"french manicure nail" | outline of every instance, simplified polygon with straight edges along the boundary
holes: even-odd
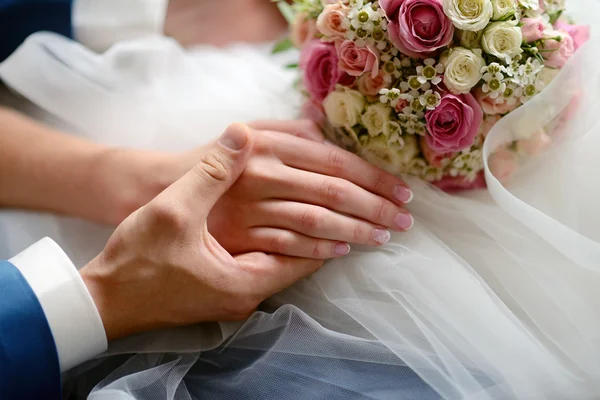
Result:
[[[407,213],[400,213],[394,218],[394,222],[399,229],[406,231],[412,228],[413,224],[414,224],[414,220],[411,214]]]
[[[349,245],[346,243],[339,243],[335,245],[334,250],[335,254],[339,256],[343,256],[348,254],[349,253],[351,249]]]
[[[389,231],[384,229],[375,229],[373,232],[373,240],[379,244],[384,244],[390,241],[391,235]]]
[[[323,143],[326,145],[330,146],[334,146],[335,148],[335,144],[329,140],[325,139]]]
[[[394,189],[393,196],[399,201],[405,204],[410,203],[412,200],[414,196],[412,191],[406,187],[401,185],[397,185]]]

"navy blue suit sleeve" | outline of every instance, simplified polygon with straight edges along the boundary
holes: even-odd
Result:
[[[9,262],[0,261],[0,399],[38,399],[61,400],[61,379],[58,355],[53,336],[42,308],[36,296],[19,270]]]
[[[72,27],[72,0],[0,0],[0,62],[6,58],[30,35],[36,32],[43,31],[51,31],[71,38],[73,36]]]

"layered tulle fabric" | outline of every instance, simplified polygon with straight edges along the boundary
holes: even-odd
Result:
[[[70,373],[71,378],[96,373],[105,378],[92,392],[90,399],[309,399],[600,399],[600,177],[600,69],[595,60],[600,51],[600,42],[594,39],[578,52],[556,80],[541,94],[496,125],[484,143],[486,160],[500,145],[531,135],[544,126],[554,135],[549,151],[526,160],[511,184],[504,187],[485,167],[489,189],[453,197],[414,179],[409,180],[416,197],[410,208],[417,222],[411,232],[393,235],[391,242],[379,249],[355,246],[349,256],[328,262],[319,272],[269,300],[262,309],[244,323],[206,325],[146,334],[111,344],[110,353],[143,352],[116,369],[101,360]],[[288,60],[272,58],[265,49],[239,47],[223,50],[201,48],[186,52],[167,39],[150,39],[119,45],[100,57],[58,37],[42,33],[30,39],[17,54],[0,66],[0,75],[11,88],[36,104],[41,117],[53,116],[79,134],[105,143],[168,150],[186,149],[214,139],[229,122],[266,118],[293,118],[298,114],[300,98],[293,92],[294,73],[281,68]],[[51,216],[5,212],[0,217],[3,240],[0,256],[8,256],[45,234],[54,237],[80,265],[99,251],[111,229]],[[586,16],[597,12],[598,4],[578,5]]]

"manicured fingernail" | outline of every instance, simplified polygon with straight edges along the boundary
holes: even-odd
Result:
[[[343,256],[348,254],[349,253],[351,249],[349,245],[346,243],[339,243],[335,245],[334,250],[335,254],[339,256]]]
[[[391,235],[389,231],[382,229],[375,229],[373,232],[373,240],[378,243],[380,244],[384,244],[390,241]]]
[[[326,145],[333,146],[334,146],[336,145],[332,142],[326,139],[325,139],[323,143]]]
[[[407,213],[400,213],[394,218],[394,222],[399,229],[406,231],[412,228],[413,224],[414,224],[414,220],[411,214]]]
[[[409,203],[412,201],[413,197],[413,192],[409,189],[406,187],[401,185],[397,185],[394,189],[393,196],[399,201],[405,204]]]
[[[244,148],[248,140],[248,135],[247,128],[242,124],[233,124],[229,126],[221,136],[218,142],[224,147],[234,151],[238,151]]]

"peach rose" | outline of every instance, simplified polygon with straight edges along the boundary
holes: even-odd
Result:
[[[484,118],[482,125],[481,125],[479,133],[485,138],[494,125],[501,119],[501,115],[485,115]]]
[[[316,23],[314,19],[310,19],[307,14],[303,13],[298,13],[294,22],[291,26],[291,32],[290,34],[292,42],[297,48],[303,48],[305,44],[314,38],[318,32],[317,30]]]
[[[348,7],[340,3],[328,4],[318,18],[316,22],[316,27],[320,33],[324,35],[326,39],[341,39],[345,38],[346,29],[342,25],[343,22],[348,12]]]
[[[507,102],[501,103],[496,103],[496,99],[491,98],[488,93],[484,93],[480,87],[474,91],[475,97],[481,106],[485,114],[492,115],[505,114],[515,109],[518,104],[518,102],[510,106]]]
[[[551,139],[542,128],[536,132],[530,138],[517,141],[517,151],[525,155],[532,156],[536,155],[540,153],[549,147],[551,143]]]
[[[439,153],[430,148],[425,137],[421,137],[420,140],[421,149],[424,156],[428,163],[437,168],[442,168],[442,161],[447,158],[451,158],[458,154],[453,152],[447,153]]]
[[[359,76],[366,72],[370,72],[372,78],[376,77],[379,71],[379,54],[377,49],[370,46],[361,47],[357,46],[355,42],[351,40],[346,40],[342,42],[338,41],[335,44],[339,59],[339,68],[343,71],[352,76]]]
[[[387,87],[388,85],[384,78],[385,74],[380,70],[377,76],[373,77],[369,74],[364,74],[359,78],[357,83],[359,91],[364,94],[370,96],[377,96],[380,90]]]
[[[518,168],[518,164],[517,155],[513,152],[507,149],[500,149],[491,155],[488,161],[488,164],[490,171],[503,185],[508,183]]]

